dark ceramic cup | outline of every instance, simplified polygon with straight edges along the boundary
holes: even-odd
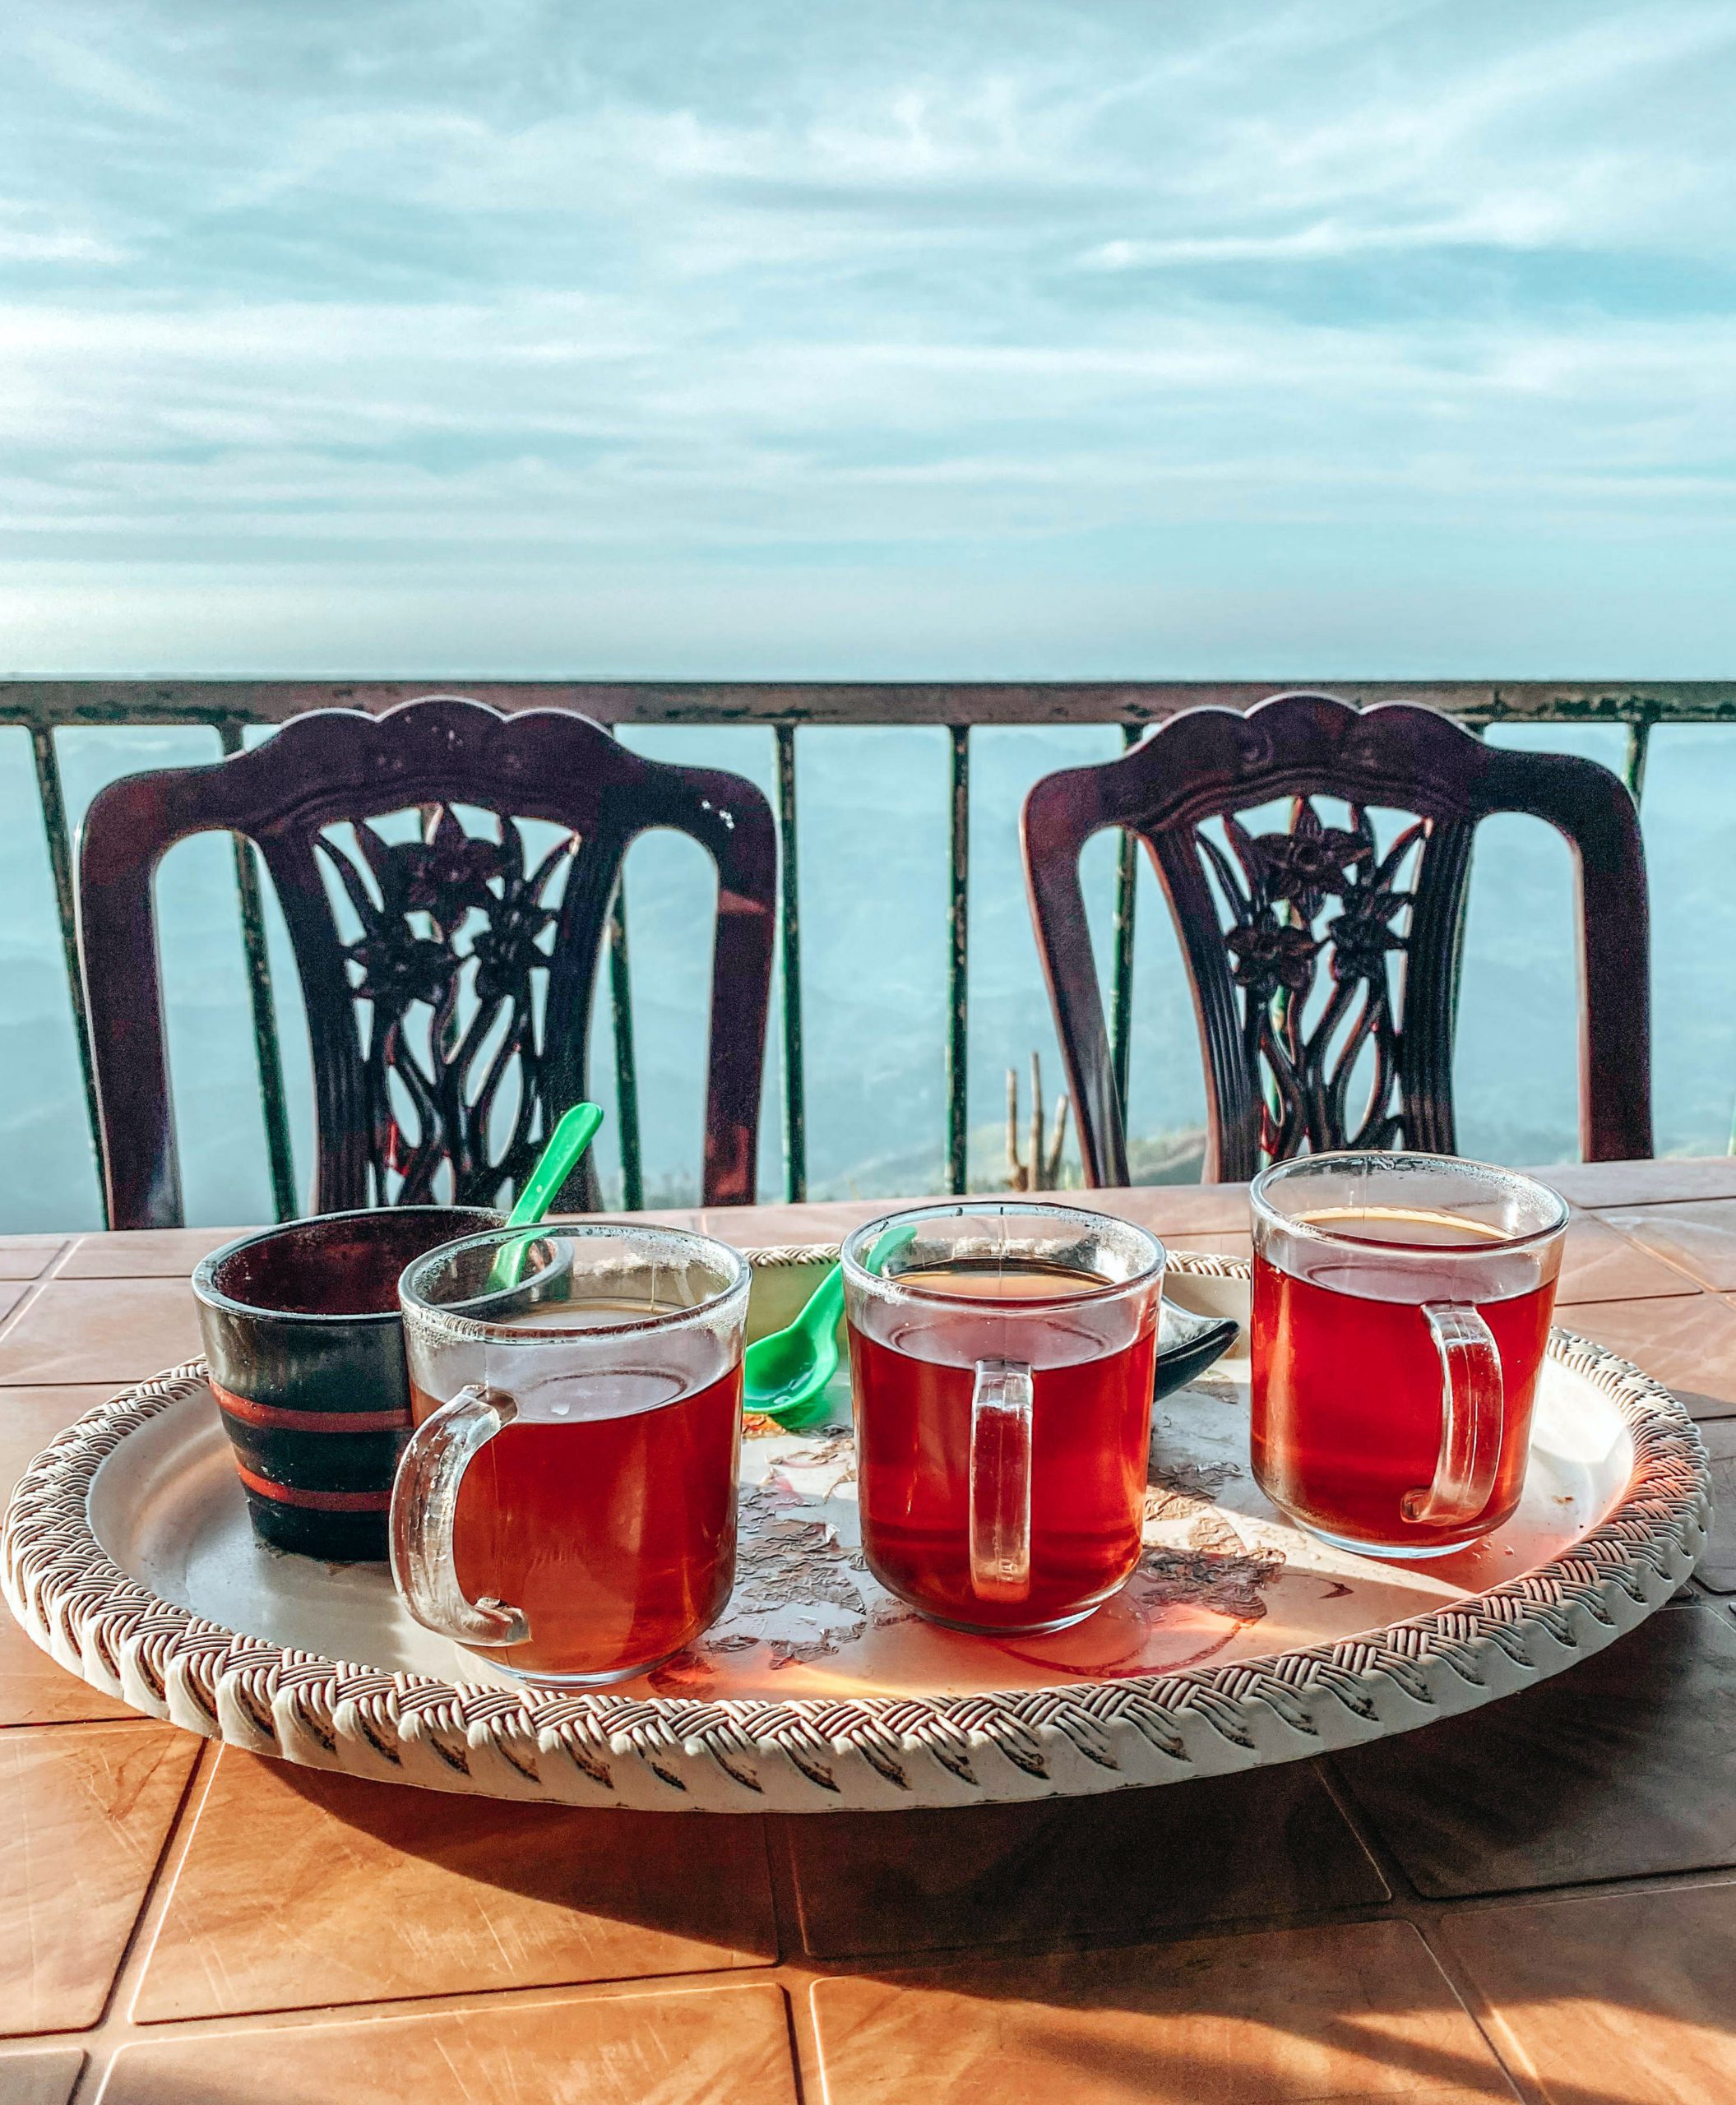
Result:
[[[501,1213],[482,1208],[420,1206],[348,1212],[312,1218],[243,1238],[206,1256],[193,1275],[210,1382],[231,1443],[256,1534],[273,1547],[338,1562],[386,1559],[387,1523],[396,1460],[412,1423],[397,1284],[406,1265],[444,1243],[503,1224]]]

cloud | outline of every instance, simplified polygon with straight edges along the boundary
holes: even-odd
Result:
[[[244,573],[258,604],[289,605],[338,557],[357,589],[442,598],[510,568],[559,623],[574,564],[606,570],[624,608],[680,602],[646,628],[646,655],[742,648],[724,607],[748,567],[816,650],[873,631],[873,579],[907,594],[912,563],[945,567],[963,632],[1019,578],[1100,618],[1103,593],[1148,591],[1150,562],[1215,553],[1195,589],[1244,599],[1276,659],[1297,601],[1270,589],[1275,534],[1358,549],[1364,588],[1410,606],[1452,565],[1518,577],[1545,540],[1668,645],[1672,629],[1625,590],[1654,547],[1728,553],[1736,475],[1736,160],[1728,140],[1736,21],[1726,7],[1586,6],[1571,14],[1350,0],[1252,11],[970,0],[941,12],[893,0],[868,16],[748,5],[722,17],[675,1],[618,18],[525,0],[388,0],[359,14],[324,0],[289,12],[161,0],[118,13],[86,0],[21,0],[0,68],[0,564],[56,563],[56,590],[6,601],[38,663],[120,648],[114,624],[72,619],[75,590],[137,610],[132,577]],[[282,629],[316,652],[325,598]],[[846,579],[863,617],[837,617]]]
[[[1306,263],[1446,247],[1492,247],[1523,250],[1539,248],[1566,232],[1563,214],[1547,200],[1526,198],[1486,206],[1446,219],[1363,225],[1329,218],[1282,233],[1187,236],[1155,241],[1114,240],[1100,245],[1081,258],[1087,267],[1119,270],[1215,263]]]
[[[13,76],[28,93],[30,73],[39,73],[81,104],[95,105],[138,118],[162,118],[173,114],[176,102],[168,82],[154,86],[146,76],[120,64],[104,49],[100,38],[71,39],[44,29],[23,37],[23,55],[29,62],[28,71]]]
[[[50,221],[26,202],[0,201],[0,266],[8,262],[113,265],[127,261],[127,251],[86,231]]]

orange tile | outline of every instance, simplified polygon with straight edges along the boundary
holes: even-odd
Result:
[[[135,1714],[118,1700],[97,1691],[58,1665],[8,1615],[0,1614],[0,1726],[128,1718]],[[26,1464],[62,1429],[111,1394],[104,1385],[0,1390],[0,1504],[3,1504]]]
[[[58,1434],[90,1409],[109,1399],[114,1391],[110,1385],[95,1383],[0,1388],[0,1502],[7,1497],[25,1468]]]
[[[790,1819],[780,1823],[793,1863],[804,1949],[826,1956],[919,1951],[1095,1933],[1128,1933],[1381,1902],[1386,1887],[1310,1765],[1297,1764],[1245,1776],[1032,1804]]]
[[[1135,1222],[1183,1247],[1187,1235],[1246,1233],[1249,1218],[1246,1186],[1203,1186],[1192,1185],[1056,1191],[1037,1195],[1036,1203],[1058,1203],[1106,1213]],[[703,1216],[704,1231],[743,1248],[839,1242],[857,1225],[907,1208],[947,1202],[943,1195],[928,1196],[825,1201],[738,1209],[707,1209]],[[974,1196],[1003,1201],[1011,1195],[998,1191]]]
[[[550,1215],[552,1223],[569,1220],[608,1224],[642,1224],[674,1228],[695,1233],[703,1233],[701,1212],[697,1208],[657,1210],[648,1210],[633,1213],[604,1213],[581,1215]]]
[[[146,1377],[197,1355],[200,1347],[197,1310],[190,1287],[184,1279],[49,1280],[0,1333],[0,1385],[15,1386],[92,1382],[117,1384]]]
[[[138,1714],[118,1699],[105,1695],[60,1665],[36,1644],[8,1614],[0,1611],[0,1727],[67,1723],[84,1721],[129,1719]]]
[[[85,2062],[85,2053],[75,2047],[21,2052],[0,2057],[0,2105],[67,2105]]]
[[[1210,1185],[1183,1184],[1110,1188],[1053,1195],[1066,1202],[1116,1214],[1145,1227],[1178,1247],[1187,1247],[1187,1236],[1248,1231],[1251,1218],[1246,1184]]]
[[[523,1996],[482,2009],[433,2010],[334,2024],[257,2027],[128,2047],[117,2056],[102,2105],[797,2105],[785,1997],[776,1986],[757,1984],[586,1999]]]
[[[1585,1302],[1693,1293],[1693,1284],[1679,1273],[1593,1214],[1576,1215],[1569,1228],[1557,1305],[1566,1307]],[[1155,1219],[1144,1223],[1163,1234],[1172,1247],[1247,1257],[1252,1255],[1252,1240],[1247,1228],[1206,1230],[1183,1227],[1160,1228]]]
[[[146,2021],[488,1989],[597,1981],[752,1965],[775,1959],[777,1945],[762,1820],[558,1808],[423,1791],[296,1768],[224,1749],[150,1958],[135,2013]]]
[[[1495,2043],[1516,2067],[1530,2074],[1549,2105],[1729,2105],[1736,2094],[1736,1885],[1722,1884],[1660,1892],[1621,1894],[1510,1908],[1456,1911],[1446,1919],[1442,1932],[1486,2003]]]
[[[1736,1624],[1712,1605],[1669,1606],[1614,1645],[1539,1686],[1457,1719],[1334,1757],[1337,1770],[1419,1890],[1433,1898],[1491,1893],[1718,1867],[1736,1862],[1736,1756],[1729,1723],[1736,1702]]]
[[[127,1278],[188,1278],[202,1257],[251,1230],[237,1228],[201,1228],[110,1232],[81,1237],[56,1275],[65,1279]]]
[[[1246,1186],[1160,1186],[1044,1194],[1046,1199],[1115,1214],[1146,1227],[1177,1248],[1218,1249],[1245,1255],[1250,1216]],[[1564,1303],[1686,1293],[1692,1286],[1680,1274],[1593,1214],[1576,1216],[1563,1274]],[[862,1221],[922,1201],[885,1200],[711,1210],[705,1216],[707,1230],[744,1247],[836,1241]]]
[[[201,1742],[171,1728],[137,1722],[125,1725],[79,1724],[0,1733],[0,1802],[7,1808],[0,1841],[0,2033],[16,2033],[89,2027],[99,2016],[146,1893]]]
[[[1619,1163],[1561,1164],[1530,1168],[1527,1173],[1555,1189],[1576,1205],[1600,1209],[1736,1196],[1736,1157],[1720,1155],[1700,1158],[1667,1159]]]
[[[922,1200],[887,1199],[706,1209],[701,1216],[703,1232],[740,1249],[837,1243],[858,1225],[909,1205],[928,1203]]]
[[[817,1982],[812,1995],[830,2105],[979,2105],[984,2100],[1063,2101],[1072,2105],[1351,2105],[1349,2101],[1512,2099],[1499,2066],[1417,1934],[1407,1923],[1382,1922],[989,1962],[890,1978],[839,1978]]]
[[[0,1280],[31,1280],[44,1272],[64,1245],[64,1238],[0,1238]]]
[[[1697,1419],[1736,1415],[1736,1311],[1715,1295],[1703,1293],[1692,1297],[1673,1297],[1579,1305],[1562,1312],[1563,1326],[1605,1344],[1675,1391]]]
[[[1720,1420],[1705,1424],[1701,1429],[1711,1460],[1714,1506],[1710,1541],[1695,1574],[1701,1585],[1719,1594],[1736,1594],[1736,1420]]]
[[[1736,1200],[1709,1200],[1606,1211],[1603,1218],[1701,1285],[1722,1290],[1736,1289]]]
[[[1694,1284],[1600,1216],[1579,1213],[1570,1222],[1557,1298],[1558,1307],[1692,1293]]]

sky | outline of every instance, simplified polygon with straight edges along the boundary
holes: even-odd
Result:
[[[1727,676],[1736,474],[1736,5],[1132,3],[581,5],[521,1],[12,0],[0,21],[0,674],[458,673],[748,677]]]

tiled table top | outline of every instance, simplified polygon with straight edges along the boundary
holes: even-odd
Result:
[[[420,2105],[888,2105],[1183,2103],[1522,2101],[1535,2105],[1682,2105],[1736,2099],[1736,1538],[1723,1512],[1696,1585],[1636,1634],[1535,1693],[1347,1757],[1182,1787],[1012,1807],[800,1820],[612,1814],[428,1795],[265,1762],[138,1719],[65,1674],[0,1618],[0,2105],[372,2105],[412,2098]],[[1561,1296],[1563,1321],[1627,1353],[1687,1397],[1736,1510],[1736,1161],[1586,1166],[1552,1173],[1578,1209]],[[108,1393],[197,1349],[187,1273],[225,1231],[0,1239],[0,1491],[52,1433]],[[1243,1191],[1158,1187],[1088,1199],[1148,1223],[1175,1247],[1245,1247]],[[833,1239],[879,1203],[766,1208],[706,1217],[704,1224],[744,1244]]]

